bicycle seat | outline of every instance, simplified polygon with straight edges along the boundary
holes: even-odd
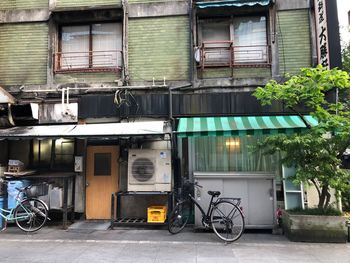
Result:
[[[215,197],[216,196],[218,196],[222,193],[219,191],[208,191],[208,194]]]

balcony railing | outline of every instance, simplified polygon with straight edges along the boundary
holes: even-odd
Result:
[[[237,46],[234,46],[233,41],[207,41],[202,43],[196,54],[196,59],[199,63],[199,67],[202,69],[210,67],[231,67],[229,68],[238,67],[267,67],[271,65],[270,50],[270,46],[266,45]]]
[[[54,54],[54,73],[77,72],[119,72],[122,68],[123,62],[122,51],[118,50],[114,50],[112,51],[101,51],[79,52],[58,52]]]

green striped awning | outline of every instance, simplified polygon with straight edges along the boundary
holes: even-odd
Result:
[[[177,133],[178,137],[201,136],[238,136],[251,135],[274,134],[281,133],[290,134],[303,131],[302,130],[307,127],[299,116],[252,116],[248,117],[209,117],[187,118],[180,118]],[[311,116],[305,116],[306,121],[312,126],[319,124],[316,119]]]

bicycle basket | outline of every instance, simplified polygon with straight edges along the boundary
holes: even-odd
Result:
[[[25,193],[27,197],[28,198],[42,196],[44,196],[48,194],[48,184],[41,184],[39,185],[33,185],[29,187],[25,190]]]

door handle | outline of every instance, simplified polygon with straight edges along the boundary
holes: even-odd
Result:
[[[86,187],[90,186],[89,185],[88,181],[87,183],[86,181]]]

